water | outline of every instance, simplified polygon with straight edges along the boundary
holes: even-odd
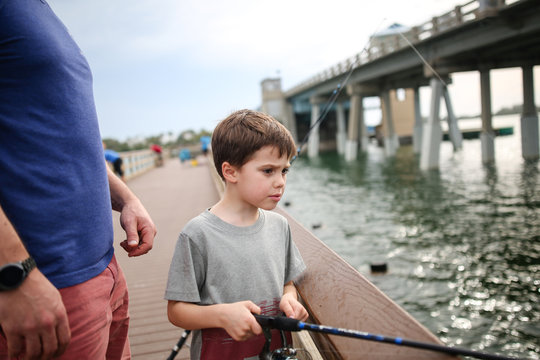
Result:
[[[336,252],[448,345],[540,360],[540,166],[538,162],[525,162],[521,156],[519,116],[494,117],[494,127],[501,123],[514,125],[514,135],[497,137],[495,141],[495,164],[488,166],[482,164],[479,140],[464,140],[462,150],[454,153],[450,142],[442,142],[439,170],[424,172],[418,169],[419,160],[413,153],[411,146],[401,147],[394,158],[385,158],[383,149],[371,143],[367,153],[350,164],[334,153],[326,153],[315,159],[308,159],[304,153],[294,164],[289,175],[284,201],[291,204],[286,210]],[[371,275],[369,265],[373,260],[386,262],[390,270],[384,275]]]

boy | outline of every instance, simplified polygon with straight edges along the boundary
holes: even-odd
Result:
[[[305,270],[305,264],[291,239],[289,225],[281,215],[268,211],[276,207],[283,194],[291,158],[295,153],[295,144],[287,129],[270,116],[250,110],[241,110],[232,114],[216,126],[212,138],[212,147],[215,166],[226,185],[223,198],[216,204],[189,222],[180,235],[170,269],[165,297],[168,301],[168,314],[170,322],[185,329],[202,329],[192,332],[191,359],[237,359],[258,358],[265,341],[262,330],[252,313],[274,316],[283,312],[286,316],[306,321],[308,313],[299,302],[292,281]],[[278,334],[272,334],[272,349],[282,347]]]

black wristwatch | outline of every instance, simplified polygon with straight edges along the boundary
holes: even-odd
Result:
[[[5,291],[15,289],[21,285],[32,269],[36,268],[36,264],[33,258],[31,256],[25,260],[20,262],[10,263],[0,266],[0,291]]]

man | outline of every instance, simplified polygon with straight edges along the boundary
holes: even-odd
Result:
[[[121,212],[120,221],[128,238],[121,244],[131,257],[147,253],[152,247],[156,231],[152,220],[140,202],[122,181],[106,166],[93,97],[91,72],[84,56],[45,0],[0,0],[0,328],[0,359],[47,359],[64,354],[61,359],[128,359],[130,355],[127,333],[128,319],[126,281],[114,257],[111,208]]]

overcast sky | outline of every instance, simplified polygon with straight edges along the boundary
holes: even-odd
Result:
[[[67,27],[89,61],[94,77],[94,91],[102,136],[124,140],[129,137],[157,135],[171,131],[176,134],[184,130],[212,130],[216,123],[235,110],[243,108],[257,109],[261,102],[260,82],[265,78],[281,76],[284,91],[361,51],[373,33],[384,29],[396,22],[408,26],[418,25],[465,2],[453,0],[381,0],[373,1],[343,0],[326,1],[298,0],[49,0],[50,5]],[[492,110],[522,102],[521,70],[492,70]],[[478,73],[454,74],[450,91],[457,115],[480,113]],[[535,96],[539,105],[538,89]]]

